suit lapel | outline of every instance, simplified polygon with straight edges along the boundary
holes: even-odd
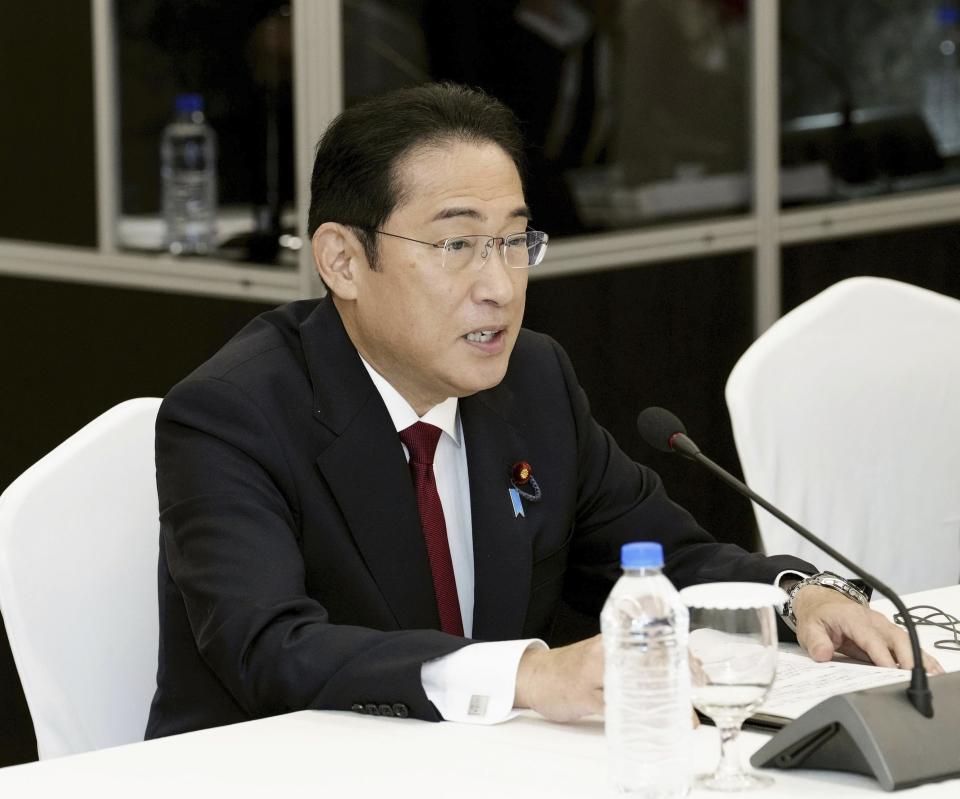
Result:
[[[347,335],[334,305],[329,299],[322,302],[301,327],[301,340],[314,390],[315,418],[334,435],[316,460],[321,475],[335,497],[361,555],[402,629],[440,629],[430,569],[408,466],[388,412]],[[518,427],[511,423],[513,398],[508,386],[503,385],[459,401],[466,444],[470,490],[475,574],[473,638],[484,640],[504,640],[521,637],[529,598],[533,541],[540,516],[539,507],[525,502],[526,516],[516,517],[508,493],[511,464],[528,457],[526,443]]]
[[[301,327],[301,339],[314,389],[315,417],[335,435],[316,460],[321,474],[335,497],[361,555],[395,617],[400,629],[440,629],[430,569],[408,466],[390,417],[345,331],[335,307],[329,299],[322,302]]]
[[[482,640],[503,640],[521,637],[529,597],[533,540],[539,515],[526,506],[526,516],[516,517],[508,493],[511,465],[527,455],[522,433],[509,422],[512,394],[503,384],[495,389],[460,400],[461,417],[467,449],[472,521],[475,577],[473,637]]]

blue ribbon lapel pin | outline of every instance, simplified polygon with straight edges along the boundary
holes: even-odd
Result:
[[[542,497],[542,492],[533,474],[532,468],[527,461],[518,461],[511,466],[509,494],[515,517],[525,516],[524,510],[521,498],[531,502],[539,502]]]

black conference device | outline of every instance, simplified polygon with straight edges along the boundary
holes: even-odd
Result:
[[[892,791],[960,776],[960,671],[928,678],[922,666],[921,650],[915,626],[901,599],[893,590],[755,493],[752,489],[701,453],[696,444],[687,436],[683,422],[664,408],[646,408],[636,420],[642,440],[655,449],[678,453],[699,463],[730,487],[759,505],[861,578],[876,591],[891,600],[906,623],[915,663],[907,690],[900,684],[888,685],[830,697],[785,726],[750,758],[754,767],[805,768],[850,771],[875,777],[885,790]],[[940,712],[935,713],[933,693]]]

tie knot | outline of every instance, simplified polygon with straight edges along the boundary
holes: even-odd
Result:
[[[411,462],[428,465],[432,465],[438,441],[442,432],[440,428],[424,422],[417,422],[399,432],[400,439],[408,449]]]

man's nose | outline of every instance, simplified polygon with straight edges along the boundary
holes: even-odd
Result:
[[[475,298],[478,302],[490,301],[500,305],[508,304],[513,299],[516,292],[516,287],[513,274],[514,270],[506,263],[503,252],[503,248],[497,239],[491,238],[484,245],[480,253],[482,262],[474,287]]]

